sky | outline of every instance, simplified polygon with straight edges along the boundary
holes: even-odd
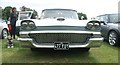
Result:
[[[90,18],[95,17],[99,15],[106,14],[117,13],[118,11],[118,3],[120,0],[0,0],[0,6],[3,8],[7,6],[9,6],[16,7],[19,12],[21,6],[25,6],[29,8],[34,9],[38,12],[39,16],[40,16],[42,10],[44,9],[57,8],[72,9],[79,11],[77,12],[82,12],[86,14],[87,14],[88,18]]]

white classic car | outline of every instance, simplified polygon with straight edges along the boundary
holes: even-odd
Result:
[[[17,27],[20,28],[19,35],[20,35],[18,39],[21,43],[22,48],[23,47],[27,47],[32,49],[30,50],[34,50],[38,48],[53,48],[55,50],[68,50],[72,48],[80,48],[85,50],[83,51],[90,51],[88,50],[92,47],[99,47],[101,46],[101,42],[103,38],[101,36],[99,29],[100,29],[100,25],[99,21],[95,21],[81,20],[78,19],[77,11],[70,9],[46,9],[42,11],[41,18],[40,20],[34,19],[25,19],[20,22],[17,22]]]
[[[8,27],[5,21],[0,18],[0,37],[2,37],[2,39],[6,39],[8,35]]]

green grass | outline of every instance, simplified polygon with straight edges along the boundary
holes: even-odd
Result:
[[[104,42],[103,41],[103,45],[101,47],[97,48],[91,48],[89,52],[80,52],[79,50],[65,51],[55,51],[51,49],[52,50],[40,50],[36,52],[32,52],[29,48],[23,48],[19,47],[19,42],[17,41],[15,41],[16,46],[14,47],[16,48],[9,48],[11,49],[5,48],[5,46],[6,40],[3,40],[2,43],[3,44],[2,47],[3,45],[2,49],[3,47],[2,52],[2,62],[5,63],[118,63],[118,47],[111,46]]]

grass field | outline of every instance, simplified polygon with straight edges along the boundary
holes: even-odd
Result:
[[[89,52],[82,52],[79,50],[63,51],[55,51],[52,49],[46,49],[48,50],[43,49],[36,52],[32,52],[29,48],[23,48],[19,47],[19,42],[17,41],[15,41],[16,46],[14,47],[16,48],[9,48],[11,49],[5,48],[5,46],[6,40],[2,40],[2,62],[5,63],[118,63],[118,49],[120,49],[120,48],[112,46],[111,46],[105,42],[103,42],[103,45],[101,47],[97,48],[91,48]]]

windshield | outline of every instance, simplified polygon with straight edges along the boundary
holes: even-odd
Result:
[[[78,19],[77,12],[72,10],[44,10],[41,16],[41,19],[49,18],[53,18],[54,19],[60,17],[66,18],[69,19]]]
[[[19,14],[20,20],[26,19],[30,18],[30,17],[32,13],[30,12],[20,12]]]
[[[102,15],[104,16],[99,16],[98,17],[97,16],[98,20],[106,22],[108,22],[108,18],[109,20],[108,15]]]

